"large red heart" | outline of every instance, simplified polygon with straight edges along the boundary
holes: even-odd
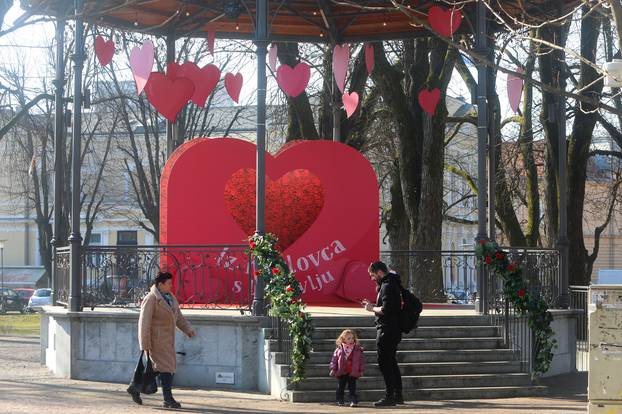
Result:
[[[285,94],[291,97],[296,97],[302,93],[307,87],[310,77],[310,68],[308,64],[302,62],[298,64],[293,68],[287,65],[282,65],[277,69],[276,78],[278,84]]]
[[[243,75],[240,73],[235,74],[235,75],[231,73],[227,73],[224,78],[225,88],[227,92],[231,98],[234,102],[239,103],[239,98],[242,86],[243,86]]]
[[[455,9],[449,10],[445,10],[442,8],[437,6],[433,6],[429,9],[428,16],[428,21],[431,27],[440,35],[446,37],[451,37],[459,27],[462,21],[462,15],[460,11]]]
[[[111,62],[115,52],[115,45],[112,39],[107,41],[100,35],[98,35],[95,40],[95,49],[96,55],[101,65],[104,66],[108,65]]]
[[[423,110],[430,115],[434,115],[437,106],[440,99],[440,90],[437,88],[430,90],[421,90],[418,96],[418,101]]]
[[[162,73],[156,72],[152,72],[145,87],[145,92],[148,99],[159,113],[171,122],[175,122],[177,114],[190,99],[193,95],[195,89],[192,81],[186,78],[180,78],[172,80]]]
[[[279,246],[282,250],[286,249],[308,230],[318,217],[324,204],[324,195],[320,179],[306,170],[296,170],[287,173],[275,181],[266,176],[266,207],[265,220],[266,232],[277,234],[279,240]],[[225,203],[233,218],[248,237],[254,234],[256,229],[255,213],[256,209],[256,173],[254,169],[241,169],[233,174],[225,186]]]
[[[375,285],[370,281],[366,266],[379,256],[379,214],[378,185],[374,169],[361,153],[346,145],[330,141],[316,140],[292,142],[275,155],[265,154],[266,176],[275,181],[267,185],[266,210],[266,225],[281,220],[292,223],[294,215],[288,209],[307,210],[306,223],[295,230],[302,233],[295,241],[296,233],[290,233],[283,255],[304,290],[303,299],[310,304],[337,304],[350,303],[362,298],[375,299]],[[229,138],[209,139],[194,138],[181,145],[168,160],[160,180],[160,243],[176,245],[220,245],[243,243],[255,227],[252,172],[256,167],[256,145],[247,141]],[[300,184],[314,177],[321,183],[323,206],[316,216],[319,202],[314,202],[309,208],[307,191],[318,195],[318,185],[309,185],[298,192],[291,186],[299,201],[293,196],[286,196],[289,204],[284,204],[280,198],[283,193],[272,190],[285,176],[299,170],[307,171],[309,175]],[[246,170],[244,198],[237,199],[245,205],[237,207],[246,221],[243,229],[231,213],[232,200],[227,201],[227,191],[233,176],[244,176],[239,170]],[[228,292],[249,292],[253,288],[246,282],[237,285],[223,274],[222,280]],[[193,292],[193,284],[200,283],[209,287],[209,280],[193,283],[189,275],[184,288],[187,295]]]
[[[194,62],[187,61],[181,65],[173,61],[167,65],[167,76],[172,80],[179,78],[186,78],[192,81],[195,89],[191,99],[197,106],[204,107],[206,100],[213,91],[219,81],[221,72],[219,68],[212,64],[209,64],[200,69]]]

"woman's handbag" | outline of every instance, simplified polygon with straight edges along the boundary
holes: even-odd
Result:
[[[129,386],[128,392],[133,393],[153,394],[157,392],[156,374],[153,369],[152,363],[149,357],[149,353],[142,350],[139,359],[135,369],[132,381]],[[144,356],[146,356],[146,363],[142,361]]]

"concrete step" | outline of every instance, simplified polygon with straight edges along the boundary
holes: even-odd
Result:
[[[497,337],[476,337],[472,338],[406,338],[401,341],[398,348],[403,351],[412,350],[430,350],[441,349],[445,350],[468,349],[480,349],[503,348],[503,338]],[[312,345],[314,352],[334,351],[336,345],[334,340],[330,339],[314,339]],[[375,351],[377,348],[375,339],[362,339],[360,342],[365,351]],[[276,346],[276,341],[270,345],[273,350]]]
[[[403,389],[449,388],[484,387],[498,387],[531,385],[529,375],[524,373],[508,373],[504,374],[496,373],[490,374],[452,375],[410,376],[402,376]],[[325,376],[323,377],[309,377],[293,387],[290,383],[287,389],[298,389],[307,391],[332,390],[336,389],[336,380],[331,380]],[[384,386],[384,380],[380,377],[371,377],[365,376],[357,381],[357,389],[362,390],[367,390],[382,389]]]
[[[397,360],[399,363],[420,362],[465,362],[488,361],[501,361],[514,359],[514,351],[507,349],[473,349],[447,350],[444,349],[440,350],[399,350],[397,353]],[[333,351],[325,351],[323,352],[312,352],[307,364],[324,364],[330,362]],[[275,363],[280,364],[285,364],[290,362],[285,360],[285,355],[281,352],[275,352]],[[376,359],[375,351],[365,351],[366,360],[372,361]]]
[[[400,364],[400,370],[403,376],[435,375],[446,375],[504,373],[520,372],[521,366],[520,361],[507,360],[507,361],[456,362],[440,362],[406,363]],[[308,377],[319,377],[328,375],[329,369],[329,363],[323,364],[307,364],[306,369],[306,373]],[[365,376],[368,377],[380,376],[381,374],[375,358],[374,358],[366,364]],[[281,377],[287,377],[290,375],[290,367],[287,365],[279,365]]]
[[[490,317],[474,315],[472,316],[422,316],[419,320],[418,326],[484,326],[489,325]],[[331,327],[344,329],[349,328],[365,328],[374,326],[374,316],[345,316],[341,317],[325,316],[317,316],[312,319],[314,327]]]
[[[425,388],[404,390],[404,397],[406,401],[429,400],[483,399],[506,398],[534,396],[546,395],[546,387],[540,386],[526,385],[528,386],[496,387],[476,387],[454,388]],[[288,397],[291,402],[330,402],[335,401],[335,389],[310,391],[306,390],[294,390],[288,391]],[[374,401],[384,397],[385,393],[383,387],[375,390],[361,390],[358,394],[359,400],[364,403]]]
[[[428,338],[454,338],[477,337],[494,337],[501,336],[501,328],[493,326],[420,326],[414,331],[403,337]],[[343,330],[342,328],[318,327],[314,329],[312,339],[331,339],[335,340]],[[360,339],[372,339],[376,337],[376,330],[374,326],[359,328],[354,329]]]

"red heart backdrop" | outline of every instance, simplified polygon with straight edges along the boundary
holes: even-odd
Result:
[[[309,304],[350,304],[363,298],[375,300],[375,286],[367,274],[367,264],[379,256],[379,205],[376,175],[370,164],[359,152],[344,144],[324,140],[295,142],[286,146],[274,156],[266,154],[266,173],[270,180],[267,186],[267,226],[293,223],[298,213],[284,211],[288,209],[308,210],[304,222],[285,233],[288,240],[284,240],[284,257],[294,271],[304,291],[303,298]],[[254,175],[256,148],[254,144],[242,140],[226,138],[213,139],[199,138],[187,142],[177,149],[166,164],[161,179],[161,224],[160,243],[165,244],[241,244],[254,229]],[[235,286],[225,275],[199,280],[190,268],[178,277],[183,286],[179,293],[183,300],[196,293],[196,286],[221,286],[222,296],[211,301],[223,300],[227,292],[250,292],[247,282]]]

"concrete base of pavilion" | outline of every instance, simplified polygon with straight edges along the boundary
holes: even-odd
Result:
[[[182,311],[197,331],[197,337],[189,339],[179,332],[176,339],[177,359],[178,364],[175,379],[176,386],[263,392],[282,399],[283,382],[273,353],[269,348],[270,318],[241,315],[239,311],[225,310],[191,310]],[[96,309],[92,311],[70,312],[61,307],[45,307],[42,312],[41,327],[41,363],[45,365],[57,376],[72,379],[124,383],[129,382],[139,355],[137,329],[139,313],[138,309]],[[575,371],[576,339],[576,312],[553,310],[554,318],[553,326],[558,344],[552,366],[547,376]],[[369,316],[364,310],[356,308],[310,307],[313,318],[341,318]],[[464,307],[425,309],[422,318],[473,316],[478,315],[472,308]]]

